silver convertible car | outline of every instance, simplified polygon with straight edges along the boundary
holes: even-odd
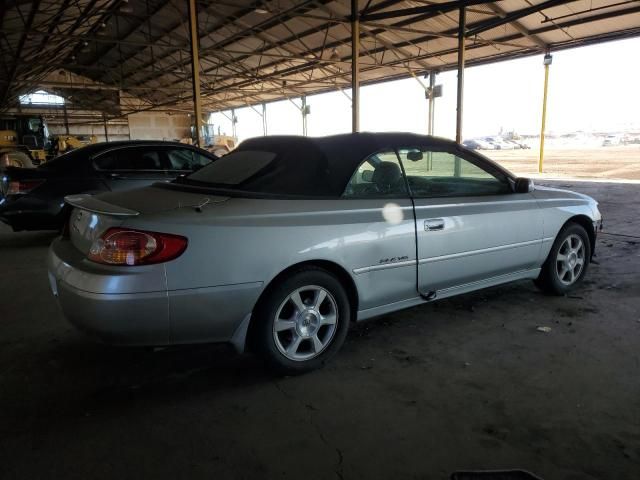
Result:
[[[243,352],[248,346],[284,372],[295,373],[319,367],[341,348],[350,323],[447,297],[516,280],[532,279],[548,293],[563,294],[583,279],[594,250],[596,232],[601,219],[596,200],[568,191],[534,186],[530,179],[517,178],[490,160],[449,140],[404,133],[360,133],[317,138],[279,136],[249,139],[237,149],[187,177],[128,192],[66,197],[73,208],[64,234],[53,242],[48,259],[51,288],[67,318],[78,328],[106,342],[125,345],[168,345],[227,341]]]

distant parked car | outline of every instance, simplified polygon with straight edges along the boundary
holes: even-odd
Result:
[[[472,150],[490,150],[495,149],[493,145],[481,139],[471,139],[463,142],[463,146],[464,146]]]
[[[620,145],[621,143],[621,137],[617,135],[608,135],[604,138],[602,146],[611,146]]]
[[[514,150],[515,149],[521,149],[523,148],[521,144],[517,141],[516,140],[508,139],[509,140],[504,140],[504,142],[512,146]]]
[[[482,149],[482,148],[481,144],[476,140],[472,139],[470,140],[466,140],[462,142],[462,145],[472,150],[478,150]]]
[[[27,230],[59,230],[64,222],[64,197],[71,194],[119,191],[150,185],[155,182],[170,181],[181,175],[189,174],[215,160],[216,156],[199,148],[181,143],[158,141],[122,141],[95,144],[74,150],[36,168],[1,167],[0,182],[0,220],[12,227],[14,231]]]
[[[492,144],[494,149],[503,150],[512,150],[516,148],[513,144],[506,141],[501,138],[495,137],[487,137],[485,140],[491,144]]]

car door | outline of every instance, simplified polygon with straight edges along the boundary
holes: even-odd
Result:
[[[363,160],[352,176],[346,187],[341,200],[341,222],[351,223],[353,233],[344,237],[342,248],[359,293],[360,318],[365,318],[378,307],[393,304],[417,297],[416,278],[415,224],[412,204],[406,187],[398,157],[392,148],[372,155]]]
[[[414,203],[416,223],[418,259],[418,286],[423,294],[455,287],[534,268],[539,257],[543,232],[542,215],[532,193],[514,193],[507,175],[489,161],[452,147],[432,148],[400,148],[399,153]]]
[[[117,148],[97,155],[93,161],[94,168],[112,191],[127,190],[146,186],[159,181],[167,181],[171,179],[168,174],[168,166],[161,147],[150,146],[136,146]]]

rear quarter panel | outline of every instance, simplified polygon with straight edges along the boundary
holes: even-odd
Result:
[[[141,216],[124,223],[138,228],[175,233],[189,237],[189,247],[180,258],[166,264],[168,290],[176,290],[261,282],[264,287],[276,276],[291,265],[313,260],[326,260],[341,266],[353,279],[359,292],[361,309],[416,296],[415,266],[384,269],[356,275],[353,270],[380,264],[381,259],[406,257],[405,261],[415,260],[415,238],[412,206],[408,200],[275,200],[233,198],[223,204],[206,206],[201,214],[193,208],[183,208],[171,213]],[[390,203],[398,218],[392,224],[383,218],[382,209]]]

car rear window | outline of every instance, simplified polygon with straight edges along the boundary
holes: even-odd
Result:
[[[284,142],[279,142],[274,139],[263,139],[259,141],[247,141],[237,149],[222,157],[180,181],[182,183],[262,194],[279,195],[332,196],[341,194],[334,184],[326,154],[313,143],[307,140],[294,138]],[[346,181],[343,178],[341,189]]]
[[[255,151],[236,151],[222,157],[207,168],[203,168],[188,177],[193,180],[219,185],[230,186],[237,186],[247,181],[252,177],[264,170],[273,163],[276,156],[275,152]]]
[[[40,165],[36,168],[43,170],[50,170],[60,172],[78,172],[86,166],[87,155],[83,149],[79,149],[68,152]]]

